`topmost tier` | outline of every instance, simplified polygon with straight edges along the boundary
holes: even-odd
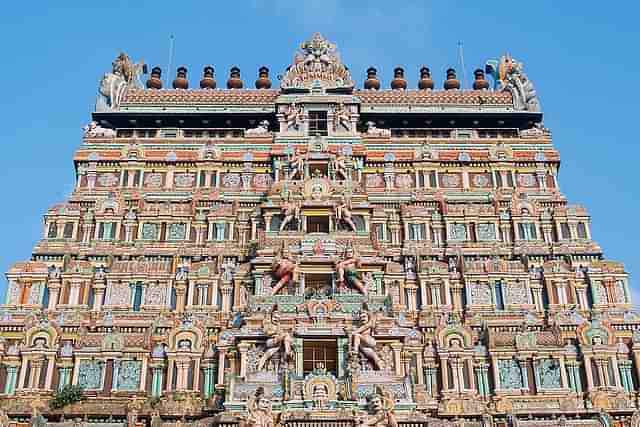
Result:
[[[239,68],[233,66],[227,89],[216,89],[212,66],[205,67],[204,84],[200,83],[200,89],[188,89],[187,68],[181,66],[172,90],[162,90],[161,69],[155,66],[145,88],[140,77],[147,72],[146,64],[132,62],[126,54],[121,53],[112,64],[112,71],[104,75],[100,83],[96,112],[118,111],[133,106],[156,106],[185,104],[272,104],[278,96],[288,94],[331,95],[356,95],[361,98],[363,104],[382,104],[427,105],[448,107],[463,106],[474,106],[479,109],[501,106],[512,111],[540,112],[540,106],[534,87],[523,71],[523,64],[506,55],[497,60],[486,61],[485,71],[478,69],[474,71],[473,90],[461,90],[454,69],[448,68],[442,90],[433,90],[434,86],[429,68],[422,66],[419,73],[418,90],[408,90],[403,68],[396,66],[390,90],[379,90],[380,85],[375,68],[369,67],[363,90],[356,90],[354,81],[347,66],[342,63],[335,45],[316,33],[310,40],[303,43],[281,80],[279,89],[271,90],[267,67],[261,67],[255,90],[244,90]],[[494,84],[491,90],[484,71],[493,77]]]

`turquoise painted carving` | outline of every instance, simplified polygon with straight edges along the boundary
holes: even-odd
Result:
[[[79,385],[86,389],[93,390],[102,389],[102,381],[104,366],[104,362],[95,360],[81,360],[79,364],[78,381],[78,385]]]
[[[511,359],[509,360],[500,360],[498,363],[500,384],[500,388],[509,390],[512,389],[519,389],[523,388],[523,383],[521,370],[519,365],[516,360]]]

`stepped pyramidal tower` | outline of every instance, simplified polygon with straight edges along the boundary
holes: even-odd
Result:
[[[637,389],[640,371],[640,319],[632,310],[628,278],[621,263],[608,261],[592,237],[587,209],[569,203],[558,188],[560,157],[542,120],[541,104],[521,62],[506,55],[474,71],[473,90],[461,88],[454,69],[446,70],[446,80],[435,83],[427,66],[416,71],[417,89],[409,89],[404,68],[395,68],[389,89],[382,88],[375,68],[370,67],[360,90],[332,44],[318,34],[303,43],[275,89],[266,66],[259,68],[255,88],[247,88],[237,67],[231,69],[226,83],[217,81],[215,67],[207,66],[197,84],[186,67],[179,67],[169,89],[159,67],[148,69],[121,53],[100,82],[97,106],[73,159],[78,183],[69,199],[45,212],[43,235],[29,259],[9,269],[7,298],[0,311],[0,425],[118,426],[307,427],[429,427],[640,426]]]

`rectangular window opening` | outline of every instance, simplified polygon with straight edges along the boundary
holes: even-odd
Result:
[[[308,340],[303,340],[303,369],[305,375],[311,373],[315,370],[321,369],[325,369],[334,375],[337,375],[337,343],[335,339],[330,339]]]

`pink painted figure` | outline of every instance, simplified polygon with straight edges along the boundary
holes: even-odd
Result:
[[[273,274],[279,281],[273,286],[272,291],[273,296],[281,291],[280,290],[290,282],[293,278],[294,273],[296,266],[295,262],[291,258],[288,254],[283,250],[281,255],[275,260],[272,266],[272,270]]]

